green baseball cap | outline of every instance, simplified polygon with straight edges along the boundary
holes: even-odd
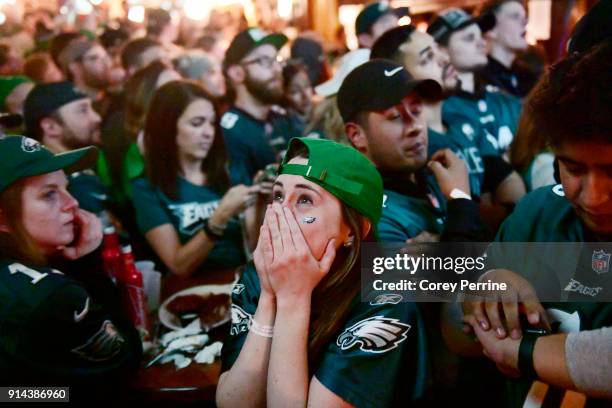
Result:
[[[18,76],[14,76],[0,77],[0,108],[4,108],[6,100],[16,87],[24,83],[30,83],[32,82],[28,77],[19,75]]]
[[[335,196],[344,203],[369,219],[372,223],[375,230],[382,213],[383,191],[382,178],[373,163],[361,153],[352,147],[329,140],[308,138],[292,138],[289,143],[288,151],[278,170],[278,174],[285,174],[298,175],[320,186]],[[292,156],[291,152],[304,146],[308,151],[308,164],[289,164],[287,158]]]
[[[15,182],[23,178],[45,174],[62,169],[69,173],[93,167],[97,159],[97,149],[93,147],[87,147],[62,153],[55,155],[34,139],[22,136],[6,136],[0,140],[0,193]]]

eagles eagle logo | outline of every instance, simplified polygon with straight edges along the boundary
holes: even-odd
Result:
[[[236,305],[232,303],[231,312],[232,323],[231,327],[230,334],[235,336],[240,334],[249,330],[250,323],[252,316]]]
[[[360,321],[348,328],[337,338],[336,345],[343,350],[347,350],[357,345],[362,351],[374,353],[383,353],[395,348],[407,338],[407,333],[412,326],[401,322],[397,319],[380,316],[375,316],[364,320]]]
[[[370,301],[370,305],[375,306],[375,305],[392,304],[397,304],[402,301],[403,297],[402,295],[396,294],[382,294],[377,296],[374,300]]]
[[[241,294],[244,290],[245,289],[245,285],[240,283],[236,283],[232,290],[233,295],[234,294],[237,295]]]

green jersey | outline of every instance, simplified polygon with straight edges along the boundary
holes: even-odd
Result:
[[[442,149],[449,148],[464,161],[467,167],[469,175],[471,192],[473,196],[479,196],[484,193],[483,188],[485,169],[482,156],[496,154],[496,151],[487,138],[483,136],[484,132],[478,123],[464,119],[458,116],[453,116],[444,122],[447,129],[446,133],[442,134],[430,128],[428,130],[428,150],[429,156]]]
[[[346,401],[358,407],[384,407],[407,406],[423,396],[428,377],[427,348],[422,318],[414,303],[394,303],[383,296],[368,303],[362,303],[356,298],[350,315],[328,345],[311,373],[327,388]],[[251,321],[256,310],[260,291],[260,286],[256,270],[251,263],[247,268],[239,282],[234,287],[232,297],[232,322],[230,333],[222,348],[222,372],[229,370],[238,358],[248,334]]]
[[[495,240],[500,242],[591,242],[583,246],[574,262],[577,266],[575,275],[564,278],[553,273],[545,274],[541,272],[550,269],[548,256],[529,256],[529,262],[536,262],[536,267],[530,265],[528,278],[536,288],[554,285],[559,292],[566,294],[570,302],[543,302],[554,330],[561,332],[575,332],[612,326],[612,304],[594,301],[606,291],[608,296],[612,286],[612,280],[608,271],[610,255],[597,244],[593,243],[596,239],[577,216],[569,201],[565,198],[562,185],[556,185],[539,188],[530,193],[521,200],[511,215],[502,225]],[[512,406],[522,406],[531,382],[523,381],[510,381],[509,387]],[[597,253],[607,255],[607,264],[604,256],[601,264],[595,263]]]
[[[174,200],[166,196],[160,189],[155,187],[145,178],[135,179],[132,184],[132,191],[137,223],[142,235],[161,225],[170,224],[175,228],[181,244],[185,244],[197,233],[202,229],[204,220],[210,217],[218,206],[222,195],[207,186],[197,186],[180,177],[177,177],[177,193],[178,199]],[[223,237],[217,241],[204,262],[200,269],[227,268],[237,266],[244,263],[245,259],[240,221],[232,219],[228,224]]]
[[[430,177],[424,180],[422,189],[410,183],[401,183],[404,188],[396,188],[390,180],[384,179],[383,211],[378,226],[378,237],[383,242],[403,243],[408,239],[413,238],[425,231],[435,234],[442,234],[446,213],[446,201],[434,179]]]
[[[515,97],[501,92],[493,86],[489,86],[473,95],[462,91],[443,102],[443,118],[446,122],[451,117],[459,116],[471,121],[478,121],[486,132],[486,137],[500,155],[506,152],[512,141],[516,132],[522,107],[519,99]]]
[[[4,385],[78,385],[86,387],[101,387],[105,381],[115,383],[121,373],[132,370],[138,366],[141,353],[140,338],[134,329],[115,320],[100,306],[80,284],[54,269],[23,264],[3,258],[0,262],[0,367],[0,382]]]
[[[246,112],[236,107],[232,107],[221,117],[221,125],[230,159],[230,173],[235,174],[246,175],[245,179],[239,182],[250,185],[257,171],[263,169],[266,165],[279,162],[289,140],[293,137],[302,137],[303,127],[301,122],[290,115],[284,115],[271,110],[267,121],[258,120]]]

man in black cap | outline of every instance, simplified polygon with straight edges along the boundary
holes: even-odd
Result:
[[[423,109],[429,131],[429,153],[433,154],[440,149],[449,148],[465,161],[470,177],[470,183],[472,195],[481,199],[481,204],[488,206],[489,202],[511,206],[525,194],[525,188],[519,175],[499,155],[490,141],[491,137],[477,118],[466,115],[442,115],[443,107],[447,100],[438,100],[423,101]],[[446,53],[441,50],[431,36],[418,30],[413,25],[394,28],[386,33],[373,45],[371,58],[384,58],[403,65],[410,75],[419,80],[429,79],[434,80],[441,85],[446,98],[455,93],[459,85],[459,78]],[[502,216],[507,212],[496,206],[485,210],[494,210]],[[489,222],[494,226],[496,222],[493,217]]]
[[[57,82],[59,83],[38,84],[29,94],[24,104],[24,118],[26,133],[43,144],[51,151],[56,154],[77,148],[100,144],[100,116],[93,110],[91,100],[70,82]],[[104,211],[106,207],[105,203],[108,197],[107,189],[92,171],[89,170],[77,173],[73,173],[70,177],[70,191],[79,203],[80,207],[88,211],[98,214]]]
[[[408,16],[409,10],[407,7],[391,8],[387,1],[383,1],[373,3],[365,7],[358,15],[355,24],[355,30],[360,48],[371,48],[374,43],[384,32],[397,26],[401,17]]]
[[[481,240],[485,235],[485,229],[480,220],[478,206],[471,198],[470,183],[465,163],[449,149],[439,151],[428,160],[428,133],[423,108],[423,101],[440,100],[442,93],[440,85],[432,80],[416,80],[400,65],[390,61],[379,59],[370,61],[354,69],[343,82],[338,93],[338,107],[344,122],[347,136],[352,145],[373,161],[382,175],[385,193],[383,200],[383,213],[378,228],[379,239],[389,242],[405,242],[422,234],[441,235],[441,239],[467,242]]]
[[[227,50],[223,64],[223,69],[228,87],[228,93],[235,98],[231,107],[221,118],[221,125],[231,161],[230,170],[237,182],[251,185],[254,174],[269,164],[279,162],[282,151],[291,137],[300,136],[303,130],[293,118],[272,108],[282,102],[283,95],[282,82],[282,66],[278,56],[278,51],[287,41],[287,37],[282,34],[269,34],[257,28],[249,28],[236,36]]]
[[[526,96],[537,80],[537,76],[517,63],[518,54],[528,49],[526,38],[527,15],[523,0],[491,0],[482,8],[481,15],[494,14],[496,22],[494,27],[485,34],[489,44],[489,53],[487,66],[478,74],[487,82],[510,94],[521,98]]]
[[[502,93],[493,87],[486,87],[478,81],[475,74],[487,65],[486,44],[481,34],[490,30],[495,24],[495,17],[491,14],[486,14],[478,18],[473,17],[462,9],[452,8],[442,12],[433,19],[427,31],[448,54],[450,61],[458,73],[460,81],[460,90],[453,96],[446,100],[443,109],[443,116],[451,115],[466,116],[473,120],[478,120],[491,135],[490,140],[500,155],[505,154],[516,132],[521,109],[520,101],[516,98]]]

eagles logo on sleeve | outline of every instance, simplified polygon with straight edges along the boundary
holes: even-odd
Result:
[[[232,293],[236,295],[238,295],[242,293],[245,289],[245,285],[240,283],[236,283],[238,284],[235,284],[232,290]]]
[[[232,323],[231,327],[230,334],[234,336],[238,335],[249,330],[250,323],[252,316],[236,305],[232,303],[231,312]]]
[[[399,294],[379,294],[375,299],[370,301],[370,305],[374,306],[378,305],[389,304],[396,304],[400,303],[403,299],[403,296]]]
[[[337,339],[336,345],[343,350],[347,350],[357,345],[363,352],[378,353],[383,353],[395,348],[407,338],[407,333],[412,326],[401,322],[397,319],[380,316],[375,316],[358,322],[345,330]]]
[[[77,354],[81,357],[91,361],[104,361],[112,359],[114,357],[120,352],[125,340],[109,320],[105,320],[99,330],[84,344],[71,350],[73,352]]]

